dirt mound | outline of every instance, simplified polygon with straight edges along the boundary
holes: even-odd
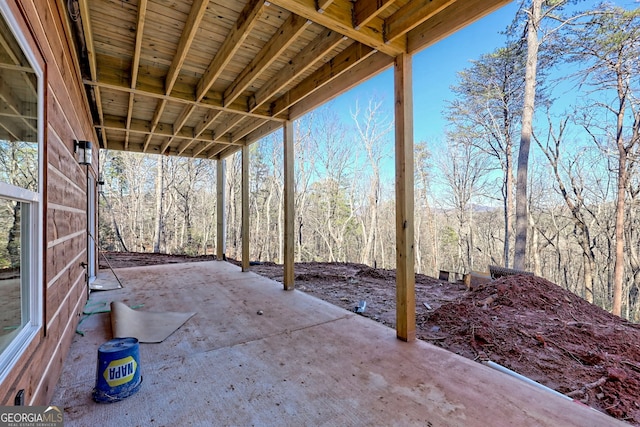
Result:
[[[376,279],[389,279],[393,280],[394,279],[393,275],[389,275],[389,271],[381,270],[368,267],[364,267],[355,274],[360,277],[366,277]]]
[[[640,327],[611,314],[544,279],[528,276],[511,276],[500,279],[467,294],[457,302],[444,304],[432,313],[418,316],[420,338],[474,360],[491,360],[608,414],[631,423],[640,423],[640,408],[638,400],[640,393]]]

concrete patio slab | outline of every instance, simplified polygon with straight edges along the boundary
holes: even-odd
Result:
[[[140,365],[143,382],[139,392],[117,403],[95,403],[91,398],[96,376],[97,348],[112,337],[108,313],[88,315],[79,325],[84,336],[76,335],[51,404],[65,408],[65,425],[173,426],[177,425],[212,426],[288,425],[307,426],[413,425],[428,426],[613,426],[625,424],[583,405],[566,400],[487,367],[421,341],[406,343],[398,340],[393,329],[337,307],[299,291],[284,291],[281,284],[222,262],[192,263],[118,269],[117,273],[125,288],[91,294],[90,303],[96,305],[117,301],[149,311],[195,311],[196,315],[160,344],[140,344]]]

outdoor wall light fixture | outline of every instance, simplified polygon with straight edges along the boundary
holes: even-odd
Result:
[[[78,157],[78,163],[81,165],[91,165],[92,161],[92,143],[88,141],[74,141],[74,152]]]

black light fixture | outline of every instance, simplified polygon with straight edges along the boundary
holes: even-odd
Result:
[[[88,141],[74,141],[74,152],[78,157],[78,163],[81,165],[91,165],[92,161],[92,143]]]

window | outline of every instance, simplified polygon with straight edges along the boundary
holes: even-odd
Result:
[[[41,266],[42,252],[42,126],[43,90],[42,73],[17,28],[6,2],[0,2],[0,381],[3,379],[42,326],[42,270]]]

